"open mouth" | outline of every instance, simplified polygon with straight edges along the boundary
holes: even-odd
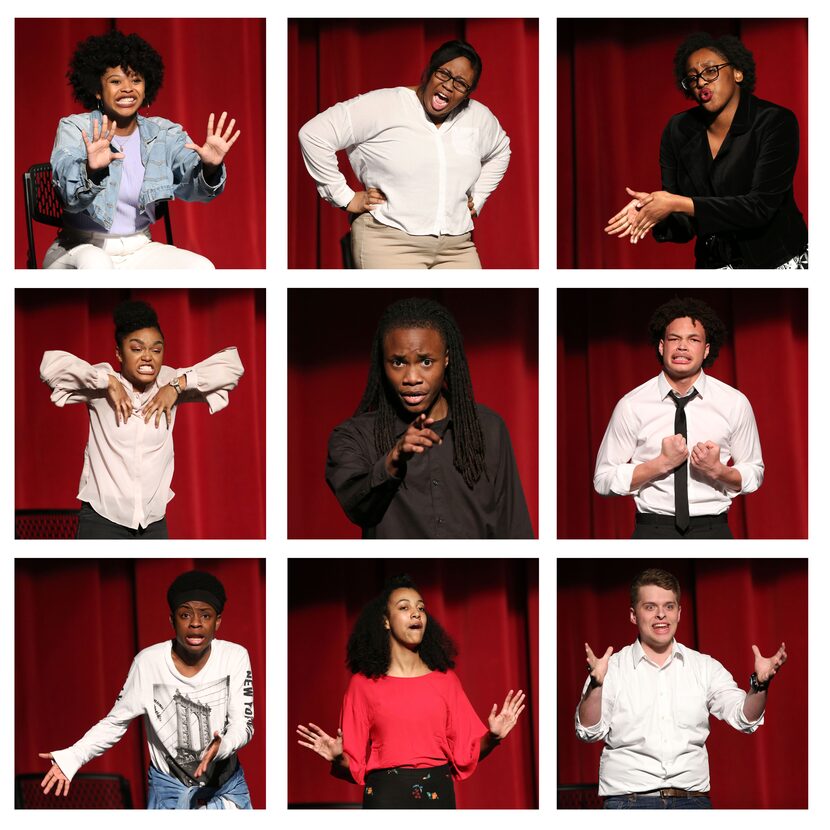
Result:
[[[116,105],[120,107],[128,108],[134,106],[137,99],[133,95],[128,97],[121,98],[116,101]]]
[[[711,89],[707,88],[703,88],[699,93],[699,99],[701,103],[705,103],[709,101],[713,96]]]
[[[446,94],[440,91],[436,91],[432,96],[431,103],[433,110],[440,112],[447,108],[449,106],[450,100]]]
[[[153,366],[144,364],[144,365],[139,366],[137,370],[138,374],[147,375],[151,375],[155,374],[156,370]]]
[[[675,355],[671,358],[673,363],[688,364],[692,362],[690,357],[685,355]]]
[[[420,405],[427,397],[426,393],[401,393],[400,396],[406,405],[411,407]]]
[[[668,623],[657,624],[653,625],[653,629],[654,629],[656,633],[663,634],[668,632],[670,627]]]
[[[193,646],[199,646],[203,644],[206,638],[200,635],[192,635],[185,638],[188,645]]]

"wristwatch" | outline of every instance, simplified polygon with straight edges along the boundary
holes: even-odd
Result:
[[[175,376],[174,379],[169,382],[169,386],[173,387],[176,391],[178,397],[182,392],[180,385],[180,381],[178,376]]]
[[[757,674],[753,672],[750,678],[750,686],[753,691],[757,693],[759,692],[766,691],[771,681],[771,677],[765,682],[760,682],[757,677]]]

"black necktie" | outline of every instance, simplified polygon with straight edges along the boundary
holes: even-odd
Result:
[[[674,469],[675,521],[675,525],[681,533],[686,531],[689,525],[688,480],[687,458]],[[686,405],[698,395],[697,389],[693,389],[692,393],[684,397],[680,397],[674,392],[668,393],[676,407],[674,426],[674,434],[681,434],[687,441],[687,425],[685,411]]]

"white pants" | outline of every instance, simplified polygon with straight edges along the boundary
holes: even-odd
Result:
[[[66,269],[214,269],[214,265],[206,258],[194,253],[168,245],[152,241],[149,230],[130,235],[120,236],[101,233],[62,230],[44,257],[43,268]]]

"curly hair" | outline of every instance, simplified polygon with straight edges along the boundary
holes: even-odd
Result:
[[[125,337],[132,332],[145,328],[157,328],[163,340],[164,336],[159,324],[158,317],[154,309],[147,302],[128,300],[118,304],[113,312],[113,319],[115,326],[114,336],[116,344],[120,348]]]
[[[440,332],[450,356],[446,375],[447,395],[452,411],[454,437],[453,464],[471,490],[484,472],[485,441],[476,406],[461,333],[453,317],[445,307],[433,300],[414,297],[396,302],[386,308],[381,317],[372,343],[369,374],[365,391],[354,415],[372,411],[377,413],[374,428],[375,447],[379,455],[385,455],[395,444],[395,419],[397,403],[386,379],[384,368],[384,339],[386,334],[394,329],[427,328]]]
[[[698,32],[688,36],[677,49],[674,60],[674,65],[677,87],[688,98],[694,98],[693,92],[682,88],[682,82],[687,74],[686,64],[690,55],[700,49],[710,49],[743,73],[743,79],[739,84],[741,89],[749,94],[754,92],[756,81],[756,65],[752,54],[738,37],[730,35],[725,35],[719,38],[715,38],[707,32]]]
[[[359,673],[371,678],[384,676],[388,672],[391,655],[389,640],[390,636],[383,624],[387,611],[387,604],[390,596],[396,589],[409,588],[418,590],[410,575],[404,574],[388,579],[381,592],[362,609],[348,640],[346,664],[353,674]],[[421,644],[418,650],[419,656],[430,669],[445,672],[455,665],[453,658],[457,655],[457,648],[433,615],[429,615]]]
[[[709,352],[701,365],[706,369],[714,363],[726,338],[726,328],[713,309],[702,301],[691,297],[675,298],[663,304],[653,313],[648,326],[651,342],[654,347],[658,362],[662,365],[663,359],[659,350],[659,342],[664,339],[667,326],[675,319],[689,317],[694,322],[699,321],[704,329]]]
[[[142,76],[145,82],[145,93],[144,104],[151,105],[162,85],[164,77],[164,65],[160,55],[152,46],[136,34],[125,35],[119,31],[113,30],[103,35],[90,37],[78,44],[71,59],[67,77],[77,100],[89,110],[97,107],[97,96],[101,91],[101,76],[108,67],[120,67],[125,71],[130,69]]]

